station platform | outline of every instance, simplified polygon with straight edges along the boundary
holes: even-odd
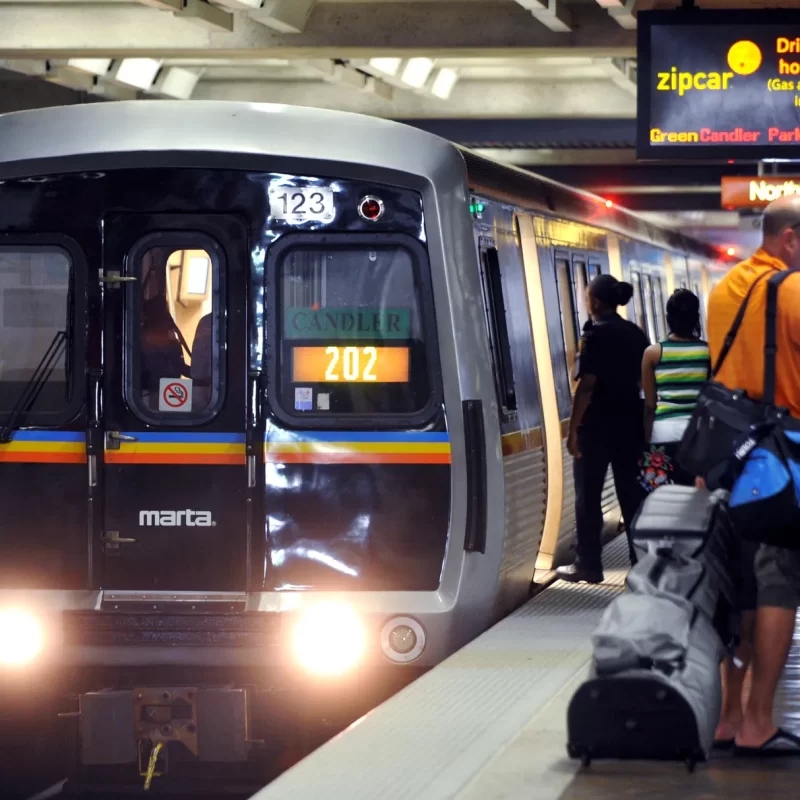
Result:
[[[587,769],[566,755],[566,710],[573,693],[587,675],[591,656],[590,637],[606,605],[623,589],[628,563],[625,537],[619,537],[604,548],[605,583],[596,587],[555,582],[517,611],[350,727],[253,796],[252,800],[445,800],[499,800],[506,797],[544,800],[602,800],[630,796],[638,800],[662,798],[705,798],[796,797],[800,758],[748,760],[721,753],[689,773],[681,762],[596,761]],[[783,727],[800,732],[800,635],[798,631],[778,698]]]

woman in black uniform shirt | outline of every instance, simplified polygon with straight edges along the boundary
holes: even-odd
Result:
[[[612,466],[617,496],[628,531],[643,495],[638,483],[638,464],[643,448],[643,402],[640,389],[642,357],[649,342],[641,328],[617,315],[617,306],[628,304],[633,294],[633,287],[609,275],[600,275],[593,280],[587,290],[587,304],[592,320],[585,326],[576,370],[577,386],[574,396],[567,448],[573,457],[576,500],[577,558],[574,564],[557,569],[560,578],[574,582],[602,583],[601,538],[603,523],[601,498],[608,467]],[[635,563],[635,556],[629,539],[630,562]]]

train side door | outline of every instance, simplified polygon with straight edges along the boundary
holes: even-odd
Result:
[[[104,408],[104,589],[147,591],[244,591],[247,582],[248,540],[246,505],[248,485],[245,452],[246,387],[247,232],[237,217],[217,215],[126,215],[107,217],[104,222],[105,343]]]

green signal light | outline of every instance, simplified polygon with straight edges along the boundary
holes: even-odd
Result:
[[[470,205],[470,212],[473,214],[479,214],[485,212],[485,205],[482,203],[475,203]]]

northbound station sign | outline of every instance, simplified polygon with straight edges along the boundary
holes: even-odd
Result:
[[[800,195],[800,176],[777,175],[753,177],[737,176],[726,176],[721,179],[721,204],[723,208],[737,209],[746,208],[762,208],[781,196]]]
[[[638,15],[638,68],[637,153],[642,158],[744,158],[761,159],[775,157],[800,159],[800,11],[691,11],[643,12]]]

